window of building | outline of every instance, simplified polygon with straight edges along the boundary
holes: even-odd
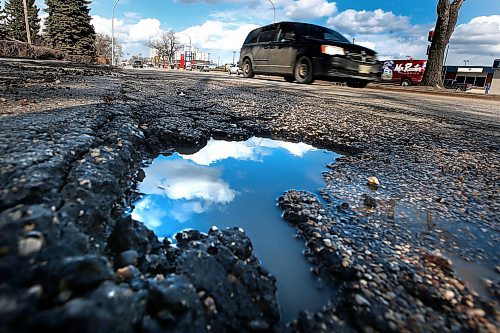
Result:
[[[467,76],[465,80],[465,83],[474,85],[476,77],[474,76]]]
[[[457,82],[460,83],[464,83],[465,81],[465,76],[457,76],[456,79]]]
[[[486,82],[486,77],[476,77],[475,86],[480,87],[484,87]]]

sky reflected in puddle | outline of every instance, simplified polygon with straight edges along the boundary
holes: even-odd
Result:
[[[303,255],[304,245],[303,240],[297,239],[295,228],[288,226],[281,218],[281,211],[276,205],[276,199],[290,188],[315,192],[325,184],[320,173],[326,170],[325,165],[341,155],[318,149],[303,143],[291,143],[255,137],[243,142],[229,142],[211,139],[204,148],[193,154],[188,155],[176,153],[170,156],[159,156],[144,170],[146,176],[138,190],[145,195],[136,202],[131,217],[144,223],[160,237],[172,238],[177,232],[187,229],[196,229],[206,233],[213,224],[221,228],[236,226],[242,227],[252,240],[255,254],[266,268],[277,278],[278,298],[282,311],[282,321],[286,322],[296,317],[299,311],[305,309],[312,311],[320,310],[332,295],[332,291],[324,286],[310,271],[311,267]]]

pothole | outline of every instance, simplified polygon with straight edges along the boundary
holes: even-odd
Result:
[[[311,273],[311,266],[304,257],[304,242],[297,237],[296,229],[286,224],[281,217],[281,211],[276,204],[276,199],[286,191],[292,189],[306,190],[314,193],[325,184],[321,176],[325,166],[341,155],[302,143],[293,143],[253,137],[243,142],[232,142],[212,139],[199,151],[188,154],[174,153],[168,156],[160,155],[144,170],[145,178],[138,188],[142,196],[136,203],[131,217],[142,222],[159,236],[173,240],[173,236],[182,230],[193,229],[205,232],[214,225],[222,229],[235,226],[243,228],[252,241],[255,255],[259,258],[262,264],[277,280],[277,296],[281,311],[281,323],[287,322],[296,318],[300,310],[319,311],[328,301],[334,293],[319,278]]]

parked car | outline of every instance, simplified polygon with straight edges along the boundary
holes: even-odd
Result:
[[[134,68],[143,68],[143,64],[142,61],[138,60],[136,60],[135,62],[134,60],[133,67]]]
[[[339,33],[333,30],[316,25],[296,22],[280,22],[255,29],[249,33],[243,44],[240,53],[240,61],[244,77],[252,77],[256,74],[278,75],[283,76],[286,81],[302,83],[311,83],[316,79],[344,82],[353,87],[365,87],[369,82],[376,81],[378,77],[379,67],[375,51],[362,46],[351,43]]]
[[[200,72],[209,72],[209,66],[205,65],[206,66],[201,66],[200,68]]]
[[[188,71],[192,71],[192,67],[191,62],[187,62],[185,66],[185,70]]]
[[[239,68],[238,64],[235,64],[231,66],[228,71],[229,73],[229,75],[234,74],[239,75],[243,73],[241,69]]]
[[[456,90],[465,91],[472,89],[473,85],[471,84],[465,83],[461,83],[456,80],[452,79],[448,79],[444,80],[444,87],[447,89],[452,89]]]
[[[209,66],[208,66],[210,70],[215,70],[217,66],[216,64],[209,64]]]

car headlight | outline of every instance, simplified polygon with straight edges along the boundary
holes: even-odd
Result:
[[[341,47],[329,45],[322,45],[321,48],[322,53],[329,55],[345,55],[345,52],[343,48]]]

